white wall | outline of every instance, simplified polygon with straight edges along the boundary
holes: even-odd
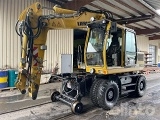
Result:
[[[27,7],[35,2],[39,2],[43,5],[41,6],[46,6],[51,8],[55,5],[54,4],[49,2],[46,0],[0,0],[0,69],[5,68],[6,64],[9,68],[15,68],[17,69],[19,64],[20,58],[20,41],[18,36],[15,31],[15,24],[17,21],[19,14]],[[47,39],[48,39],[47,42],[48,50],[46,51],[45,58],[43,59],[47,60],[44,64],[44,70],[47,71],[51,71],[55,65],[56,62],[59,54],[72,54],[73,52],[73,30],[53,30],[49,32]],[[44,14],[51,13],[52,11],[45,10]]]
[[[156,63],[160,62],[160,49],[159,48],[160,40],[149,40],[148,37],[144,36],[145,35],[142,36],[138,35],[137,38],[137,46],[140,51],[147,51],[148,53],[149,49],[149,44],[152,45],[158,46],[156,48]]]
[[[137,36],[137,48],[141,51],[147,51],[148,53],[149,47],[149,42],[148,37],[142,36]]]

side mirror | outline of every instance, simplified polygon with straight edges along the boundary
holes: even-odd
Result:
[[[117,32],[117,23],[115,22],[111,22],[111,28],[110,32],[112,33]]]

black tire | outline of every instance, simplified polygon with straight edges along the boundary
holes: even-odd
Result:
[[[145,94],[146,90],[146,78],[143,76],[139,76],[136,84],[136,88],[135,93],[137,97],[141,97]]]
[[[56,91],[54,91],[51,96],[51,100],[52,102],[56,102],[57,101],[56,96],[60,95],[60,92]]]
[[[99,91],[97,99],[98,99],[98,103],[100,107],[106,110],[108,110],[112,109],[117,102],[117,101],[119,97],[119,88],[116,82],[112,81],[105,81],[101,83],[98,90]]]
[[[71,111],[75,114],[81,114],[83,111],[83,104],[81,102],[77,101],[73,103],[72,103],[71,107]]]
[[[103,80],[101,79],[99,80],[95,80],[92,85],[90,91],[90,97],[92,102],[95,106],[99,107],[97,96],[98,92],[99,85],[101,84]]]

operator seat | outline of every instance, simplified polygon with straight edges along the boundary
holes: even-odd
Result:
[[[106,54],[107,52],[107,65],[110,66],[114,65],[113,61],[114,63],[114,61],[112,57],[113,54],[117,54],[117,63],[118,67],[120,64],[120,58],[121,60],[120,56],[121,52],[120,51],[120,44],[118,40],[118,37],[116,33],[114,33],[112,39],[112,41],[109,47],[109,49],[108,47]]]

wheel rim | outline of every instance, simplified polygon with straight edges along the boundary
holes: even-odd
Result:
[[[75,112],[77,113],[81,113],[81,112],[83,108],[83,107],[81,103],[78,103],[75,108]]]
[[[143,91],[145,87],[144,82],[145,81],[141,81],[140,84],[140,91]]]
[[[57,100],[56,97],[57,96],[61,94],[57,91],[55,91],[54,93],[53,91],[51,98],[52,102],[55,102]]]
[[[83,108],[83,104],[80,102],[76,102],[72,104],[71,108],[73,113],[79,114],[82,113]]]
[[[115,89],[111,88],[107,91],[106,97],[107,101],[112,101],[114,97],[114,90]]]

